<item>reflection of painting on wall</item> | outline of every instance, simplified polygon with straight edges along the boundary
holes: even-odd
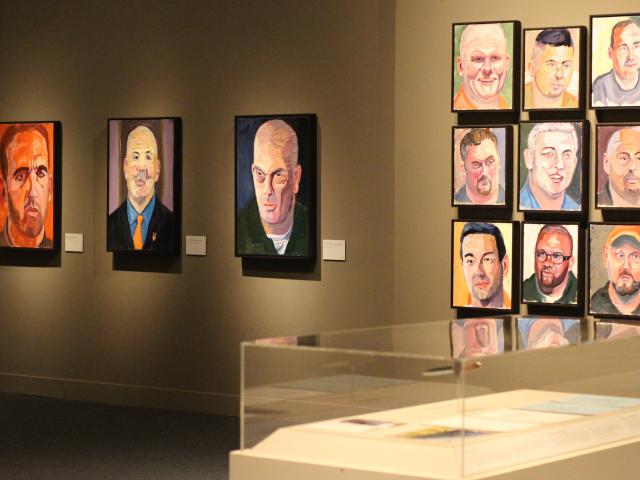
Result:
[[[520,350],[533,350],[537,349],[559,347],[579,343],[581,339],[581,332],[580,319],[576,318],[527,317],[517,318],[517,348]]]
[[[591,223],[590,227],[589,272],[589,284],[590,300],[589,313],[599,316],[619,316],[640,317],[640,225],[634,224]]]
[[[639,74],[640,56],[640,13],[636,14],[620,15],[591,16],[591,103],[591,107],[601,108],[640,107],[640,78]]]
[[[578,303],[578,287],[581,277],[578,270],[579,266],[578,260],[581,256],[578,224],[540,223],[525,222],[523,226],[522,249],[522,297],[523,303],[532,303],[574,305]]]
[[[179,146],[179,118],[132,118],[128,119],[109,119],[108,124],[109,145],[108,160],[108,199],[107,250],[117,252],[157,252],[174,253],[179,250],[180,240],[179,184],[178,180]]]
[[[452,308],[470,308],[504,310],[512,310],[512,281],[513,223],[509,222],[465,221],[453,220],[452,228]]]
[[[475,318],[473,319],[460,319],[452,321],[451,328],[452,353],[454,358],[465,358],[489,355],[499,353],[504,351],[504,318]]]
[[[607,340],[640,336],[640,325],[629,324],[622,322],[595,321],[595,340]]]
[[[55,214],[56,206],[56,198],[60,198],[55,189],[54,175],[58,160],[55,153],[57,147],[54,143],[55,123],[51,122],[42,123],[0,123],[1,160],[0,195],[0,248],[18,248],[42,250],[54,250],[57,232]]]
[[[314,232],[315,206],[316,124],[316,116],[312,114],[296,115],[236,116],[236,256],[310,259],[314,258],[315,236]]]
[[[502,126],[500,127],[453,127],[452,152],[453,206],[460,206],[504,206],[508,205],[505,187],[510,177],[512,126]]]
[[[452,90],[452,111],[489,110],[513,110],[513,69],[514,33],[519,32],[519,22],[497,22],[491,23],[453,24]]]
[[[597,147],[597,163],[596,188],[597,192],[596,207],[601,208],[633,209],[640,208],[640,125],[627,124],[623,125],[596,125]]]
[[[542,110],[575,109],[579,108],[581,81],[580,77],[581,27],[555,27],[540,29],[524,29],[523,102],[524,110]]]
[[[520,126],[519,159],[519,178],[520,190],[518,198],[518,209],[522,211],[530,210],[564,212],[569,211],[578,212],[582,211],[583,163],[583,134],[584,122],[522,122]]]

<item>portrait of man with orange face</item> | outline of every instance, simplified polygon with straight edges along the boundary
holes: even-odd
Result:
[[[109,119],[109,168],[108,189],[109,212],[107,230],[108,239],[107,243],[108,251],[124,252],[147,251],[173,253],[177,250],[179,243],[179,224],[176,217],[179,200],[175,170],[178,157],[177,139],[178,119]]]
[[[313,250],[312,225],[313,193],[313,166],[315,162],[315,142],[316,120],[315,115],[289,115],[281,116],[236,117],[236,256],[264,256],[302,258],[311,258]]]
[[[39,249],[54,249],[54,243],[54,123],[15,123],[0,125],[0,165],[2,174],[0,178],[0,218],[2,222],[2,229],[0,233],[0,247]]]
[[[519,32],[519,22],[496,23],[453,24],[453,43],[454,41],[452,111],[485,110],[510,110],[514,109],[513,98],[513,70],[512,61],[514,46],[513,39],[515,33]]]

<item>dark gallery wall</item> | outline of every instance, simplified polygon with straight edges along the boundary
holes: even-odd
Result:
[[[46,257],[0,252],[0,389],[63,397],[226,413],[238,411],[240,341],[247,339],[388,324],[393,321],[394,187],[394,106],[395,2],[385,1],[128,1],[88,2],[65,0],[54,2],[24,0],[0,3],[0,37],[3,64],[0,94],[0,121],[59,120],[62,124],[62,233],[84,233],[84,253]],[[317,261],[308,271],[244,262],[234,256],[234,114],[313,113],[318,114],[318,237],[347,240],[347,263]],[[180,256],[124,258],[106,252],[107,117],[146,117],[177,116],[183,119],[183,236],[207,235],[207,257]]]
[[[398,323],[454,318],[454,312],[450,308],[450,220],[457,217],[457,210],[451,207],[451,126],[457,125],[457,115],[450,112],[451,78],[451,24],[497,20],[520,20],[522,28],[539,28],[551,26],[589,26],[589,15],[597,14],[637,12],[639,6],[637,0],[615,0],[604,2],[593,0],[559,2],[552,0],[540,0],[533,4],[518,2],[480,0],[472,2],[465,0],[442,1],[438,0],[399,0],[396,10],[395,156],[394,263],[394,321]],[[602,221],[600,211],[594,209],[594,186],[590,181],[590,221]],[[591,152],[595,147],[595,113],[587,109],[586,118],[591,124]],[[522,220],[522,214],[517,213],[514,201],[513,220]],[[590,169],[593,173],[594,158],[591,154]],[[520,119],[527,120],[529,115],[521,112]],[[517,192],[516,177],[514,173],[514,192]],[[522,304],[519,312],[526,313],[526,307]],[[517,139],[517,127],[513,135]]]

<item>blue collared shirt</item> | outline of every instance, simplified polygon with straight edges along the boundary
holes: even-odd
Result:
[[[531,191],[529,185],[529,178],[528,176],[524,186],[520,191],[519,195],[520,205],[520,209],[525,210],[540,210],[541,208],[538,202]],[[575,201],[565,192],[560,210],[567,210],[580,211],[580,205]]]
[[[127,209],[128,219],[130,226],[131,238],[133,239],[134,234],[137,223],[137,217],[140,213],[143,217],[142,230],[142,234],[143,246],[146,240],[150,221],[155,205],[156,199],[155,195],[154,195],[143,211],[139,213],[135,209],[127,198]]]

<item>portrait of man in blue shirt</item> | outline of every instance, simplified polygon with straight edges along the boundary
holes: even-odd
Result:
[[[519,193],[519,210],[571,211],[581,211],[580,199],[574,199],[565,192],[572,182],[575,173],[581,174],[581,170],[576,168],[578,164],[579,144],[576,127],[573,123],[561,122],[543,122],[535,124],[529,133],[523,154],[524,160],[524,167],[529,170]]]
[[[156,184],[160,177],[161,165],[156,137],[149,125],[141,124],[131,129],[127,136],[125,156],[122,165],[126,187],[126,198],[118,208],[108,216],[108,248],[115,251],[124,250],[161,250],[168,251],[173,250],[175,242],[175,226],[174,213],[161,202],[156,193]]]

